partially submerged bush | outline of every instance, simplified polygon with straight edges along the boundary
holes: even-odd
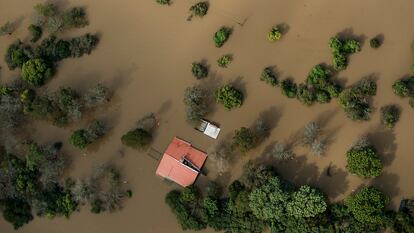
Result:
[[[255,133],[250,129],[245,127],[243,127],[238,130],[235,131],[235,135],[233,137],[233,147],[237,148],[238,149],[243,153],[245,153],[255,147],[257,143],[257,137]]]
[[[22,67],[22,77],[24,81],[35,87],[39,87],[43,85],[46,81],[52,77],[53,71],[52,67],[46,62],[42,59],[36,58],[38,59],[31,59],[24,63]]]
[[[33,24],[31,24],[28,28],[29,31],[31,35],[31,42],[35,43],[36,42],[41,38],[42,34],[42,32],[43,32],[41,27]]]
[[[344,70],[347,66],[348,65],[347,56],[356,52],[360,51],[360,45],[358,41],[354,39],[342,39],[338,37],[333,37],[330,39],[329,46],[330,46],[333,57],[333,65],[336,71],[337,70]]]
[[[193,76],[197,78],[197,79],[201,79],[207,77],[208,75],[208,68],[204,65],[201,63],[193,62],[192,65],[192,69],[191,69]]]
[[[215,97],[217,102],[223,104],[224,107],[229,110],[236,108],[241,106],[243,102],[243,94],[241,91],[230,85],[225,85],[221,87],[215,92]]]
[[[121,138],[122,143],[126,146],[131,147],[135,149],[143,149],[145,148],[151,143],[152,139],[152,135],[148,132],[145,130],[141,128],[137,128],[135,129],[130,131],[123,135]]]
[[[208,11],[209,5],[207,1],[202,1],[195,4],[190,7],[190,10],[193,16],[195,16],[202,17],[206,15]]]
[[[380,108],[381,115],[381,123],[386,127],[390,129],[394,128],[395,124],[398,122],[401,112],[400,108],[396,105],[387,105]]]
[[[0,36],[9,35],[13,35],[11,34],[15,31],[16,27],[13,23],[9,22],[6,22],[5,24],[0,27]]]
[[[210,99],[210,96],[207,90],[199,86],[194,86],[186,89],[184,95],[184,101],[186,108],[186,114],[187,120],[191,121],[195,121],[200,119],[204,117],[208,112]]]
[[[25,62],[26,62],[31,58],[33,57],[33,53],[30,47],[25,45],[20,41],[17,41],[9,46],[6,53],[5,58],[5,60],[10,70],[14,70],[16,68],[21,68]]]
[[[275,27],[271,27],[273,28],[269,31],[267,36],[268,40],[272,42],[280,40],[282,36],[281,30],[276,26]]]
[[[222,26],[214,35],[213,40],[217,48],[218,47],[222,47],[224,44],[228,39],[232,32],[232,29],[228,27]]]
[[[85,129],[80,129],[73,132],[70,138],[69,142],[74,146],[82,150],[86,148],[89,145],[105,135],[106,130],[105,126],[102,122],[96,121],[90,125]]]
[[[393,90],[395,94],[401,97],[405,97],[414,96],[414,76],[411,77],[397,80],[396,80],[392,86]]]
[[[157,3],[161,5],[170,5],[170,0],[156,0]]]
[[[370,39],[370,47],[375,49],[380,47],[381,46],[381,42],[379,38],[377,37],[373,37],[375,38]]]
[[[296,83],[295,83],[290,79],[286,79],[281,82],[282,95],[283,94],[289,98],[295,98],[297,93],[297,87]]]
[[[346,167],[349,172],[358,176],[362,178],[371,178],[379,176],[381,174],[383,166],[381,161],[378,157],[376,150],[373,146],[369,144],[363,145],[358,145],[354,146],[349,150],[347,152],[347,165]]]
[[[260,80],[263,81],[268,84],[272,86],[277,86],[279,84],[276,73],[274,72],[272,67],[266,67],[263,71],[260,77]]]
[[[232,56],[230,55],[224,55],[217,60],[218,66],[223,68],[227,68],[227,67],[232,61]]]

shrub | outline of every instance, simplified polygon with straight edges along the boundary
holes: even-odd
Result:
[[[217,60],[218,66],[223,68],[227,68],[228,65],[232,62],[232,58],[231,55],[224,55]]]
[[[24,44],[19,41],[17,41],[9,46],[6,53],[5,58],[5,60],[10,70],[14,70],[15,68],[22,67],[24,63],[28,61],[32,56],[33,54],[30,47],[25,46]]]
[[[325,212],[327,208],[327,204],[324,197],[322,193],[315,189],[307,185],[305,185],[300,187],[298,191],[294,192],[290,201],[287,203],[286,208],[288,214],[297,218],[305,218],[314,217],[319,214]]]
[[[360,51],[360,45],[358,41],[353,39],[348,39],[344,40],[339,38],[340,37],[332,37],[329,42],[329,46],[330,46],[333,57],[333,65],[335,70],[342,70],[346,68],[347,66],[347,56],[350,54]]]
[[[42,28],[39,26],[37,26],[33,24],[31,24],[28,28],[29,31],[31,35],[31,42],[35,43],[36,42],[41,38],[42,34]]]
[[[320,135],[321,131],[321,130],[318,124],[314,122],[310,122],[304,127],[302,139],[302,144],[305,146],[311,146],[313,142],[317,140]]]
[[[361,79],[353,88],[353,90],[354,94],[362,96],[374,96],[376,95],[377,87],[376,82],[370,79]]]
[[[358,147],[353,147],[347,151],[347,165],[346,167],[349,172],[358,176],[362,178],[369,178],[376,177],[380,175],[382,170],[382,162],[378,157],[376,151],[374,147],[370,145]]]
[[[222,26],[214,35],[213,40],[217,48],[218,47],[222,47],[224,44],[228,39],[232,32],[232,29],[228,27]]]
[[[161,5],[170,5],[170,0],[156,0],[157,3]]]
[[[5,24],[0,27],[0,36],[9,35],[11,35],[15,30],[16,29],[14,24],[9,22],[6,22]]]
[[[90,34],[88,33],[82,36],[73,38],[69,41],[70,45],[71,56],[74,57],[80,57],[84,55],[85,54],[90,54],[93,49],[95,48],[99,41],[99,37],[95,34]]]
[[[102,122],[96,121],[90,125],[85,129],[80,129],[73,132],[69,140],[72,145],[82,150],[86,148],[87,146],[103,136],[104,135],[106,130],[104,125]]]
[[[407,97],[412,95],[412,91],[410,87],[409,82],[406,80],[396,80],[392,86],[393,90],[395,94],[401,97]]]
[[[58,10],[56,5],[52,3],[47,3],[43,4],[38,4],[34,6],[35,11],[40,15],[45,17],[49,17],[54,16],[58,14]]]
[[[267,36],[268,40],[272,42],[280,40],[282,36],[282,34],[280,30],[276,25],[275,27],[271,27],[273,28],[269,31]]]
[[[52,77],[52,69],[50,65],[46,63],[43,59],[38,58],[36,59],[31,59],[24,63],[22,69],[22,79],[33,86],[37,87],[42,86],[45,82],[46,81]]]
[[[6,199],[0,201],[0,205],[2,208],[3,216],[6,221],[11,223],[13,225],[14,229],[17,229],[30,222],[33,218],[31,211],[31,207],[27,201],[22,199]]]
[[[135,149],[142,149],[146,147],[150,144],[152,140],[152,135],[144,129],[138,128],[134,130],[132,130],[123,135],[121,138],[122,143],[126,146],[131,147]]]
[[[243,95],[241,91],[230,85],[225,85],[221,87],[215,92],[215,97],[217,102],[223,104],[224,107],[229,110],[236,108],[241,106],[243,102]]]
[[[70,137],[70,143],[74,146],[80,149],[85,149],[88,144],[89,144],[87,136],[87,134],[86,130],[82,129],[74,131]]]
[[[244,153],[252,149],[256,146],[257,141],[257,137],[254,132],[250,129],[245,127],[240,128],[240,129],[235,131],[235,134],[233,138],[233,147],[235,147],[241,151],[243,153]]]
[[[74,7],[64,13],[62,19],[63,17],[63,23],[66,28],[81,28],[86,26],[89,24],[86,13],[84,8],[78,7]]]
[[[266,67],[263,71],[261,75],[260,80],[263,81],[272,86],[277,86],[278,84],[278,80],[276,75],[272,68],[273,67]]]
[[[197,79],[201,79],[207,77],[208,75],[208,68],[201,63],[199,63],[193,62],[192,65],[192,69],[191,69],[193,76],[197,78]]]
[[[186,114],[187,120],[191,121],[195,121],[200,119],[206,115],[208,113],[210,98],[208,91],[198,86],[194,86],[186,89],[184,95],[184,101],[186,109]]]
[[[331,95],[329,94],[330,93],[322,90],[318,90],[320,91],[317,91],[316,96],[316,101],[320,103],[329,103],[331,99]]]
[[[390,129],[393,128],[398,121],[400,116],[401,111],[399,107],[396,105],[387,105],[382,107],[381,106],[380,112],[381,110],[381,123],[385,126]]]
[[[389,202],[389,198],[385,196],[382,192],[377,189],[373,187],[365,187],[352,196],[347,197],[344,202],[352,214],[356,219],[362,223],[369,224],[380,224],[384,222],[385,214],[385,208],[388,202]]]
[[[326,88],[329,83],[331,75],[331,72],[327,69],[325,68],[321,65],[315,65],[311,70],[308,75],[306,82],[311,85],[318,89],[322,89]]]
[[[282,143],[276,143],[269,152],[268,155],[268,156],[277,160],[288,160],[293,159],[293,158],[295,155],[287,146]]]
[[[380,47],[381,46],[381,42],[379,38],[375,37],[371,39],[370,42],[370,47],[375,49]]]
[[[296,96],[298,100],[304,104],[309,106],[312,105],[316,98],[316,97],[315,93],[308,88],[305,84],[299,84],[299,85],[297,88],[297,92]]]
[[[209,5],[207,1],[201,1],[191,6],[189,10],[191,11],[192,15],[200,17],[202,17],[206,15],[208,11]]]
[[[290,79],[286,79],[281,82],[282,95],[283,94],[289,98],[295,98],[297,93],[297,85]]]
[[[85,101],[85,106],[89,108],[93,108],[106,103],[110,101],[112,94],[111,90],[107,87],[101,84],[97,84],[96,86],[88,90],[86,94],[83,97],[84,103]]]

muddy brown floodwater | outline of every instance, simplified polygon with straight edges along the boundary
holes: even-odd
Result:
[[[309,121],[319,120],[330,143],[326,155],[322,157],[309,156],[304,149],[296,149],[297,159],[287,163],[275,164],[282,175],[296,184],[311,183],[326,192],[331,200],[339,200],[361,185],[373,183],[393,198],[391,207],[396,208],[401,198],[413,196],[414,190],[412,180],[414,160],[413,125],[414,111],[409,107],[407,99],[400,99],[393,94],[391,87],[394,80],[409,74],[411,60],[410,45],[414,37],[414,30],[412,26],[414,2],[406,0],[354,0],[342,1],[320,0],[289,1],[283,0],[233,0],[211,1],[211,7],[205,18],[186,21],[189,7],[193,1],[174,0],[170,7],[159,6],[154,0],[98,0],[64,0],[61,4],[74,6],[79,5],[87,7],[91,25],[81,30],[65,32],[63,36],[78,35],[85,32],[99,32],[103,38],[93,54],[77,59],[68,59],[60,63],[57,76],[47,85],[50,91],[64,85],[84,90],[99,81],[115,90],[116,96],[110,107],[99,112],[98,118],[107,121],[112,128],[108,137],[85,156],[66,143],[63,149],[73,162],[67,173],[74,177],[84,177],[89,175],[95,165],[111,161],[119,166],[134,193],[133,198],[125,201],[123,211],[112,214],[93,215],[86,209],[72,215],[70,219],[58,218],[52,220],[38,218],[18,231],[24,233],[52,232],[57,233],[173,233],[182,232],[164,200],[165,193],[178,186],[165,183],[154,175],[157,163],[144,153],[124,148],[120,141],[121,134],[134,127],[137,120],[149,112],[158,113],[160,124],[155,137],[154,148],[162,152],[175,135],[188,140],[205,151],[216,142],[198,133],[186,121],[182,100],[184,88],[196,83],[190,72],[192,61],[206,60],[210,66],[211,75],[208,79],[213,84],[235,82],[247,97],[242,108],[230,112],[218,105],[208,118],[222,125],[221,140],[238,128],[251,125],[263,112],[275,123],[271,135],[261,146],[235,162],[229,176],[222,179],[236,179],[241,173],[243,164],[249,160],[259,158],[267,146],[275,141],[285,141],[292,137]],[[297,82],[303,81],[312,66],[323,62],[330,63],[331,57],[328,46],[329,38],[339,32],[352,33],[363,39],[362,51],[351,56],[348,68],[336,77],[348,86],[363,77],[372,75],[378,80],[378,93],[372,101],[376,110],[369,122],[351,122],[334,101],[329,104],[306,107],[281,95],[280,91],[259,81],[260,72],[265,66],[275,65],[282,78],[291,77]],[[381,154],[386,167],[380,178],[364,181],[345,172],[345,152],[356,138],[368,133]],[[0,22],[18,20],[20,25],[15,35],[0,38],[0,53],[4,54],[8,45],[17,38],[28,39],[27,28],[35,0],[0,0]],[[385,131],[380,128],[378,110],[383,104],[398,103],[403,109],[401,119],[393,131]],[[70,130],[53,127],[45,123],[33,125],[35,131],[33,137],[40,142],[67,141]],[[214,47],[211,36],[222,24],[235,28],[229,41],[220,49]],[[269,43],[265,36],[270,27],[281,23],[287,25],[287,34],[278,43]],[[235,61],[226,69],[217,68],[216,59],[226,53],[232,54]],[[384,44],[379,50],[369,48],[369,39],[381,33],[385,36]],[[2,58],[0,76],[3,81],[16,78],[17,72],[9,72]],[[0,233],[15,232],[9,224],[0,219]],[[332,177],[326,177],[326,170],[331,163]],[[125,157],[119,156],[119,150],[125,150]]]

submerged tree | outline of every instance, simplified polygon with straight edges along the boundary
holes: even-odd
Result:
[[[358,176],[362,178],[370,178],[379,176],[382,171],[383,166],[381,160],[379,159],[375,148],[371,145],[364,139],[354,145],[351,149],[347,151],[347,165],[346,167],[349,172]]]

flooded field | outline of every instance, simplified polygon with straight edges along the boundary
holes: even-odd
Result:
[[[17,231],[24,233],[57,232],[98,233],[174,233],[182,231],[164,201],[165,193],[179,186],[165,183],[155,175],[157,162],[145,153],[123,147],[119,138],[127,131],[134,127],[137,120],[150,112],[156,113],[161,120],[152,147],[162,152],[175,135],[189,141],[198,148],[205,150],[232,134],[235,129],[251,125],[262,113],[272,120],[273,126],[270,137],[258,147],[243,157],[237,158],[227,176],[219,178],[220,182],[228,182],[239,177],[247,160],[262,160],[261,155],[272,142],[291,140],[309,121],[319,121],[329,142],[327,153],[322,157],[314,157],[298,146],[296,160],[276,165],[280,174],[296,184],[309,183],[320,188],[333,200],[340,200],[363,184],[373,183],[392,198],[392,208],[396,208],[401,198],[413,197],[414,187],[411,183],[414,145],[411,141],[414,127],[410,119],[414,119],[414,110],[410,108],[407,99],[401,99],[393,94],[391,86],[396,79],[409,75],[411,63],[410,45],[414,37],[414,31],[412,27],[414,2],[402,0],[329,1],[234,0],[212,1],[208,14],[203,18],[186,21],[191,2],[175,0],[170,7],[159,6],[155,1],[65,0],[59,4],[74,6],[86,6],[91,25],[81,30],[65,32],[62,36],[79,35],[86,32],[97,32],[101,34],[101,40],[97,48],[91,55],[76,59],[67,59],[60,63],[57,76],[46,86],[50,92],[63,85],[85,90],[99,81],[115,90],[115,97],[110,106],[98,112],[98,118],[107,122],[111,127],[110,133],[103,141],[85,155],[67,143],[63,150],[71,159],[71,166],[67,173],[74,177],[87,177],[96,165],[111,161],[118,165],[134,194],[133,198],[127,200],[122,211],[112,214],[93,215],[86,209],[72,215],[70,220],[38,218]],[[353,122],[347,118],[335,100],[329,104],[306,107],[297,101],[282,96],[279,88],[273,88],[258,80],[265,66],[276,66],[281,78],[291,77],[297,82],[304,81],[310,69],[318,63],[332,63],[327,40],[340,32],[362,37],[362,51],[351,56],[349,66],[335,78],[349,86],[363,77],[372,76],[377,80],[378,91],[373,100],[375,110],[370,122]],[[206,81],[210,85],[233,83],[242,90],[246,98],[242,108],[228,111],[218,104],[207,118],[220,124],[223,130],[217,141],[210,139],[196,131],[186,122],[183,101],[183,90],[197,82],[190,73],[191,62],[205,60],[210,66],[210,75]],[[346,172],[346,152],[357,137],[367,134],[377,148],[385,165],[384,171],[378,178],[365,181]],[[0,52],[4,55],[8,45],[19,38],[28,40],[27,28],[29,24],[33,5],[42,1],[26,0],[0,0],[0,22],[18,20],[21,24],[14,35],[0,38]],[[70,130],[53,127],[43,121],[33,125],[33,138],[41,142],[67,141]],[[403,109],[401,118],[394,130],[384,130],[380,124],[379,107],[391,103],[399,104]],[[215,47],[211,37],[221,25],[233,27],[234,31],[227,43],[220,49]],[[267,41],[266,34],[270,27],[277,24],[286,24],[287,32],[281,41],[272,44]],[[233,54],[234,62],[226,69],[218,68],[216,59],[225,54]],[[18,72],[10,72],[1,58],[0,80],[5,81],[15,79]],[[379,50],[369,48],[369,39],[383,33],[385,43]],[[10,224],[0,219],[0,233],[15,232]],[[326,168],[332,167],[332,177],[326,176]]]

